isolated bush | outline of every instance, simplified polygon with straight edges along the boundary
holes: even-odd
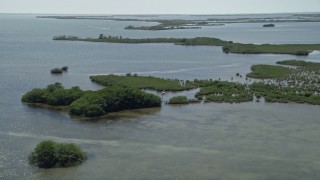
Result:
[[[188,104],[189,102],[186,96],[175,96],[177,97],[173,97],[169,100],[169,104]]]
[[[62,69],[58,68],[53,68],[55,69],[51,69],[51,73],[54,74],[59,74],[63,73]]]
[[[65,167],[73,166],[81,163],[86,157],[86,155],[79,147],[74,144],[69,144],[59,143],[49,140],[45,140],[38,144],[34,150],[29,156],[29,162],[34,165],[41,168]]]

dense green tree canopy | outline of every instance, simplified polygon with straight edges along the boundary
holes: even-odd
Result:
[[[41,168],[65,167],[73,166],[78,164],[82,162],[86,157],[86,155],[79,147],[74,144],[69,144],[59,143],[49,140],[45,140],[38,144],[34,150],[29,156],[29,162],[34,165]]]

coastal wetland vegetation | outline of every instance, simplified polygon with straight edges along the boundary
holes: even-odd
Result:
[[[113,36],[101,34],[95,38],[81,38],[77,36],[69,35],[64,35],[54,36],[52,40],[77,41],[97,42],[116,43],[126,43],[130,44],[151,43],[172,43],[176,45],[193,46],[222,46],[222,50],[226,53],[249,54],[287,54],[301,56],[306,56],[310,53],[315,50],[320,50],[320,44],[252,44],[236,43],[232,41],[225,41],[217,38],[207,37],[183,38],[150,38],[140,39],[124,38],[121,36]]]
[[[67,72],[69,67],[67,66],[63,66],[62,68],[58,68],[58,67],[51,69],[50,73],[51,71],[51,74],[62,74],[63,72]]]
[[[74,166],[79,164],[83,162],[86,158],[86,153],[82,151],[80,147],[74,144],[70,143],[71,144],[60,143],[50,140],[44,140],[37,145],[34,150],[29,156],[28,159],[29,159],[29,163],[36,166],[40,168],[46,168],[67,167]]]
[[[106,88],[96,91],[83,91],[78,87],[73,87],[69,89],[65,89],[60,83],[50,84],[44,89],[35,88],[22,96],[21,101],[25,103],[67,107],[68,111],[72,115],[87,117],[97,117],[106,115],[107,113],[120,111],[128,109],[134,109],[156,107],[161,107],[161,97],[144,92],[144,90],[165,91],[182,91],[200,88],[199,92],[194,95],[195,99],[188,99],[184,96],[172,97],[167,104],[184,104],[200,102],[234,103],[249,102],[254,100],[259,101],[263,97],[266,102],[295,103],[303,103],[320,105],[320,63],[301,61],[303,60],[286,60],[277,62],[278,65],[254,65],[250,68],[252,72],[246,74],[247,78],[259,79],[259,82],[247,83],[230,82],[217,80],[201,80],[195,79],[191,81],[189,80],[167,79],[149,76],[140,76],[129,73],[125,76],[112,75],[105,75],[89,76],[92,82],[105,86]]]
[[[155,95],[143,92],[138,89],[131,87],[126,87],[114,86],[100,90],[96,91],[83,91],[78,87],[73,87],[69,89],[65,89],[60,83],[55,83],[47,86],[48,87],[43,89],[37,88],[33,89],[22,96],[21,101],[25,103],[34,104],[44,107],[57,107],[55,106],[61,107],[58,109],[64,109],[61,106],[68,110],[71,115],[87,117],[97,117],[105,115],[110,112],[115,112],[128,109],[137,109],[142,108],[157,107],[161,106],[161,98]]]

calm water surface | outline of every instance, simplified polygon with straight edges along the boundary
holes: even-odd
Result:
[[[171,106],[165,105],[161,108],[129,111],[112,114],[108,118],[93,122],[87,122],[72,118],[66,113],[30,107],[19,102],[21,95],[35,87],[42,87],[58,81],[69,87],[78,85],[84,89],[97,89],[102,88],[90,82],[89,76],[95,74],[124,74],[128,72],[163,77],[185,79],[221,79],[228,80],[238,72],[243,75],[249,72],[251,65],[259,63],[272,64],[279,60],[297,58],[289,55],[243,55],[222,53],[221,47],[193,47],[175,46],[171,44],[145,44],[139,45],[51,41],[53,35],[68,34],[94,37],[101,33],[126,37],[185,37],[208,36],[241,42],[266,43],[320,43],[320,38],[317,34],[320,28],[320,23],[281,23],[277,28],[269,30],[261,28],[261,24],[234,24],[218,27],[207,27],[200,30],[144,31],[126,31],[122,29],[127,25],[143,25],[149,23],[137,22],[123,22],[105,21],[40,19],[25,15],[0,15],[0,145],[0,179],[151,179],[320,179],[320,143],[318,139],[320,135],[319,106],[288,104],[268,104],[261,103],[221,104],[212,103],[181,106]],[[45,139],[52,139],[61,142],[76,143],[88,153],[88,160],[79,166],[65,169],[42,170],[28,165],[27,156],[40,141]],[[53,67],[70,66],[69,72],[60,76],[52,76],[49,72]],[[320,52],[315,52],[301,59],[320,62]],[[167,99],[173,94],[168,94],[163,98]],[[192,96],[193,92],[187,92],[187,96]],[[239,77],[236,81],[245,81]]]

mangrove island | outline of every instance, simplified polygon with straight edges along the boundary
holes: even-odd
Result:
[[[193,46],[222,46],[222,50],[226,53],[249,54],[264,54],[262,53],[271,54],[288,54],[300,56],[306,56],[310,53],[315,50],[320,50],[320,44],[252,44],[236,43],[232,41],[226,41],[216,38],[206,37],[184,38],[152,38],[140,39],[124,38],[120,36],[108,36],[101,34],[95,38],[81,38],[77,36],[67,35],[54,36],[52,40],[71,41],[99,42],[112,43],[126,43],[130,44],[151,43],[172,43],[176,45]]]
[[[58,143],[54,141],[49,140],[45,140],[38,144],[34,150],[29,156],[29,163],[36,166],[40,168],[45,168],[64,167],[68,167],[77,165],[83,162],[86,158],[86,153],[83,152],[77,145],[73,144]]]

